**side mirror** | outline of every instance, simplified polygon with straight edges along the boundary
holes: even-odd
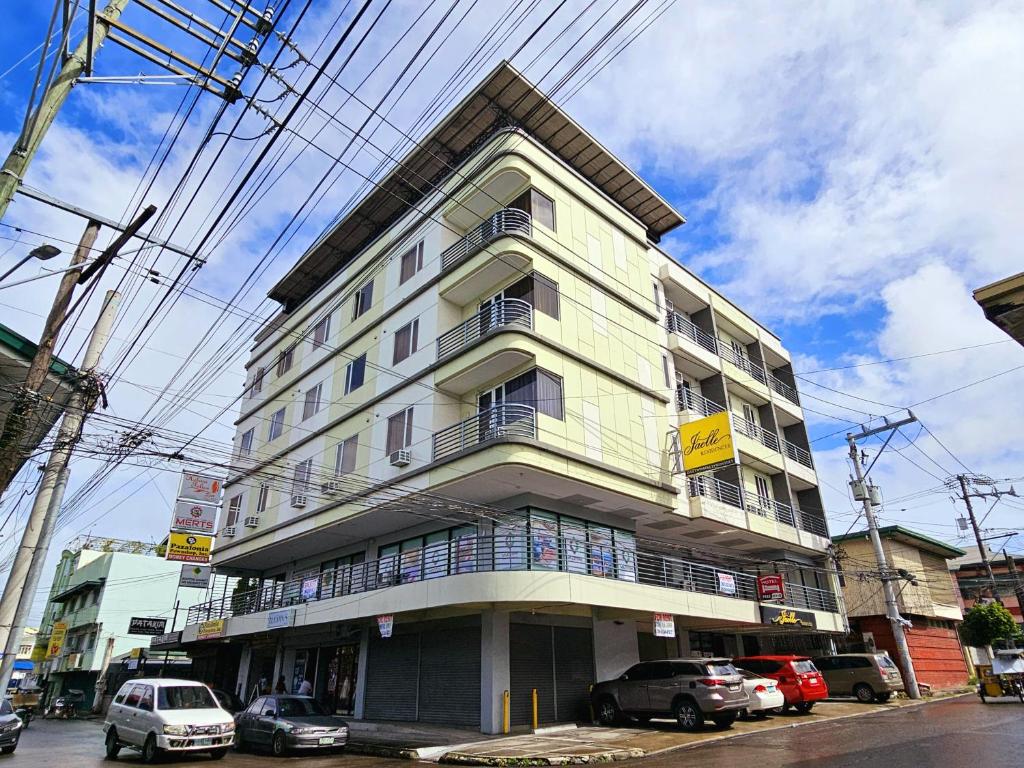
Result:
[[[263,715],[267,717],[274,717],[275,715],[275,711],[273,710],[267,709],[269,710],[264,711]]]

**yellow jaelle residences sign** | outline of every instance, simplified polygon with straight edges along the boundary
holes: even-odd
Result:
[[[690,422],[679,427],[681,453],[684,472],[689,473],[711,470],[735,463],[735,451],[733,442],[730,416],[729,412],[720,412],[695,421]]]

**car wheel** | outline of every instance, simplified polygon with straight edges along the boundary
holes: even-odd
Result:
[[[211,750],[209,754],[213,760],[219,760],[225,757],[229,751],[228,748],[221,748],[219,749]]]
[[[886,692],[875,695],[875,701],[879,703],[885,703],[890,700],[892,695],[891,692]]]
[[[142,748],[141,756],[144,763],[151,764],[158,760],[161,751],[157,744],[156,737],[154,734],[149,734],[146,739]]]
[[[606,726],[611,726],[620,721],[621,713],[617,704],[612,696],[605,696],[598,701],[596,715],[599,723]]]
[[[858,701],[865,703],[872,703],[875,699],[875,693],[870,685],[864,683],[860,683],[854,686],[853,692]]]
[[[105,742],[106,758],[110,760],[116,760],[121,749],[121,746],[117,738],[117,732],[115,727],[111,726],[108,731],[106,737]]]
[[[682,700],[675,705],[673,713],[677,723],[683,730],[690,731],[696,731],[701,729],[703,725],[703,714],[694,702],[687,700]]]
[[[279,757],[284,756],[287,752],[287,745],[285,733],[279,730],[275,732],[272,741],[272,751],[275,756]]]
[[[797,713],[802,714],[810,713],[814,705],[814,702],[801,702],[793,705]]]
[[[724,729],[729,727],[737,720],[737,713],[735,711],[715,716],[712,720],[717,728]]]

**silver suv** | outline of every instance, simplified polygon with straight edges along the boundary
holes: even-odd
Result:
[[[740,711],[749,706],[749,699],[744,690],[742,677],[727,658],[686,658],[643,662],[632,667],[617,679],[598,683],[592,690],[592,701],[596,717],[602,724],[610,725],[620,721],[627,715],[641,722],[648,722],[652,717],[672,716],[684,730],[699,730],[708,718],[721,728],[729,727],[736,719]]]

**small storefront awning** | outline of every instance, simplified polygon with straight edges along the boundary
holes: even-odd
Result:
[[[74,585],[51,598],[51,602],[64,603],[78,595],[98,588],[102,586],[103,580],[88,580]]]

